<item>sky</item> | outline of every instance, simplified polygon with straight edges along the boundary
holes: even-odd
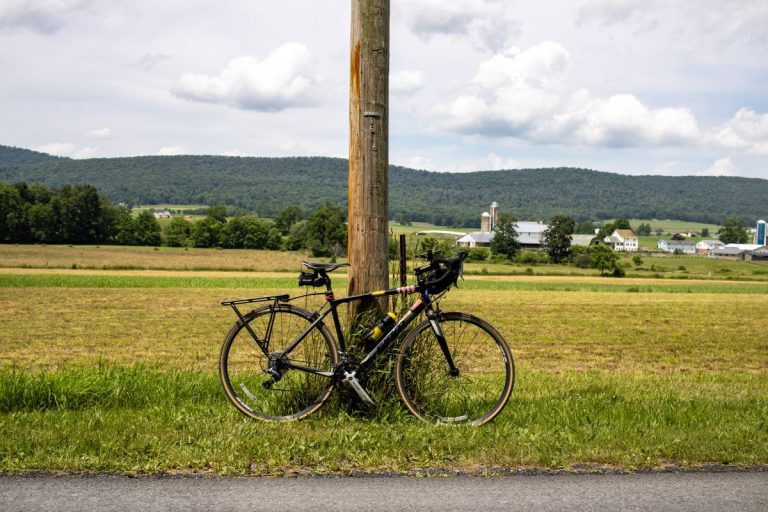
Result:
[[[419,169],[454,172],[568,166],[631,174],[768,177],[768,0],[392,0],[390,54],[390,163]],[[130,0],[0,0],[0,143],[75,158],[188,154],[243,156],[348,156],[350,0]]]

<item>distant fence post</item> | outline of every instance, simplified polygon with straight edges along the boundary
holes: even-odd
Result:
[[[399,239],[400,261],[400,283],[402,287],[407,286],[406,249],[406,238],[405,234],[400,234]]]

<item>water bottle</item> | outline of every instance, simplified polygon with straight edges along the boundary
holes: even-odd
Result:
[[[398,319],[394,312],[388,312],[368,333],[364,339],[366,351],[373,349],[380,339],[388,333],[394,326],[397,322]]]

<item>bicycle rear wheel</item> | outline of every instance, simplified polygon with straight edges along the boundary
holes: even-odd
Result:
[[[446,357],[438,342],[430,321],[426,320],[411,331],[404,341],[396,361],[396,384],[399,395],[410,412],[424,421],[435,423],[482,425],[497,416],[507,404],[513,388],[515,374],[512,354],[502,336],[488,323],[474,316],[462,313],[441,313],[437,321],[442,331],[458,373],[451,374]]]
[[[285,351],[312,323],[312,314],[301,308],[286,304],[274,306],[269,306],[253,311],[244,317],[244,323],[237,321],[226,337],[221,349],[219,367],[220,379],[229,400],[242,413],[252,418],[279,421],[297,420],[305,417],[318,409],[328,398],[332,390],[332,379],[328,376],[319,375],[313,371],[331,372],[338,359],[338,353],[332,337],[322,323],[315,326],[291,352],[286,355]],[[311,370],[294,369],[292,365],[300,366]],[[281,375],[277,381],[274,376],[275,370]],[[257,336],[255,340],[246,325]],[[272,318],[271,331],[268,335]]]

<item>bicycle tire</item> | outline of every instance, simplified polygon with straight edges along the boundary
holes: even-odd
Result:
[[[513,356],[506,342],[494,327],[485,321],[472,315],[456,312],[439,314],[438,320],[455,364],[459,371],[458,375],[451,375],[446,358],[439,344],[429,320],[422,322],[409,333],[403,342],[396,361],[396,386],[401,399],[411,413],[422,420],[432,423],[451,424],[481,425],[494,419],[506,406],[514,386],[515,373]]]
[[[269,355],[277,356],[304,331],[308,328],[313,319],[310,311],[288,304],[260,308],[247,314],[242,322],[236,322],[227,335],[222,345],[219,361],[220,380],[230,402],[242,413],[251,418],[274,421],[288,421],[302,419],[319,409],[328,398],[333,388],[332,378],[288,367],[277,382],[269,373],[269,357],[255,342],[246,325],[262,340],[265,338],[268,324],[274,308],[274,320],[267,350]],[[334,341],[324,324],[320,323],[312,329],[296,348],[287,357],[290,362],[320,371],[330,372],[338,361],[338,351]]]

